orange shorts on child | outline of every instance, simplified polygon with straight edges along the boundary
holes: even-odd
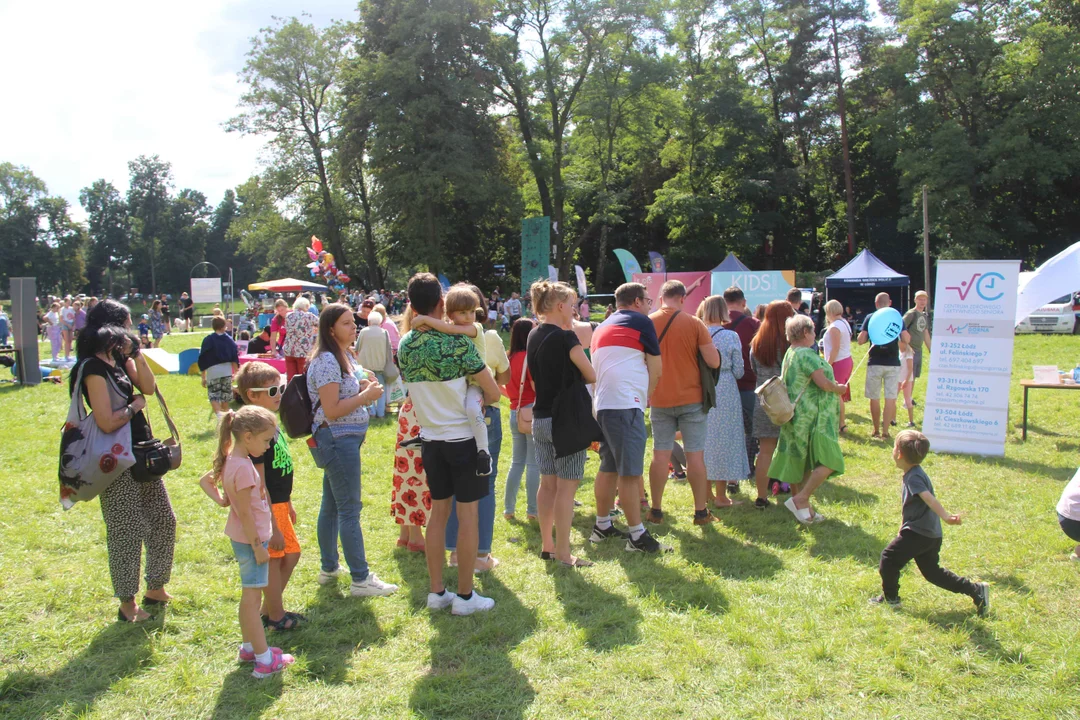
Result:
[[[299,554],[301,550],[289,512],[289,502],[271,504],[271,509],[278,528],[284,537],[284,549],[280,551],[268,548],[269,558],[282,558],[287,554]]]

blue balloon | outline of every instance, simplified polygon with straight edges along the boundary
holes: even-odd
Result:
[[[870,317],[867,327],[868,336],[871,343],[876,346],[881,346],[891,343],[899,337],[903,329],[903,320],[901,315],[895,308],[887,307],[875,311]]]

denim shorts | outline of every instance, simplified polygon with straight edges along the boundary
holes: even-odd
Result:
[[[643,411],[636,408],[629,409],[602,409],[597,412],[597,420],[603,432],[604,439],[600,443],[599,449],[600,459],[600,472],[612,472],[624,477],[643,476],[644,460],[647,438]]]
[[[257,564],[253,548],[249,543],[243,543],[232,540],[233,551],[239,565],[242,588],[265,588],[268,584],[268,577],[269,563]],[[267,548],[268,543],[264,542],[262,547]]]
[[[655,451],[667,452],[673,449],[677,430],[681,431],[684,451],[688,453],[703,452],[707,435],[707,414],[703,412],[701,403],[665,408],[652,407],[650,413]]]

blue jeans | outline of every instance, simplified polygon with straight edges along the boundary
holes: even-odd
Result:
[[[540,483],[539,469],[536,463],[533,437],[517,431],[517,410],[510,410],[510,427],[512,438],[512,459],[506,482],[504,501],[504,511],[508,514],[514,514],[522,474],[525,473],[527,501],[527,514],[537,516],[536,498]]]
[[[498,474],[498,462],[502,439],[501,415],[499,406],[486,406],[485,417],[488,421],[488,450],[492,460],[492,474],[488,476],[489,493],[478,501],[478,555],[482,556],[490,553],[493,540],[495,509],[495,480]],[[458,520],[456,512],[456,501],[452,501],[451,513],[447,523],[445,538],[446,548],[451,551],[456,550],[458,527]]]
[[[316,446],[311,452],[316,464],[324,471],[322,500],[317,523],[317,533],[321,559],[321,569],[330,572],[339,567],[338,542],[339,533],[342,550],[354,581],[362,581],[367,578],[369,571],[359,519],[362,506],[361,497],[361,467],[360,448],[365,438],[362,434],[335,438],[328,428],[320,428],[314,435]]]
[[[386,405],[386,400],[388,389],[385,388],[386,384],[385,373],[377,371],[372,371],[379,382],[384,388],[385,392],[375,402],[368,406],[369,412],[379,419],[385,417]]]

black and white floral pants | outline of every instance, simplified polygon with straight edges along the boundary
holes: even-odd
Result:
[[[144,544],[146,549],[146,567],[145,578],[148,591],[160,589],[170,580],[176,535],[176,519],[162,479],[144,483],[135,481],[129,469],[121,474],[100,497],[102,513],[106,525],[109,568],[115,596],[123,602],[130,600],[138,593],[141,558]]]

